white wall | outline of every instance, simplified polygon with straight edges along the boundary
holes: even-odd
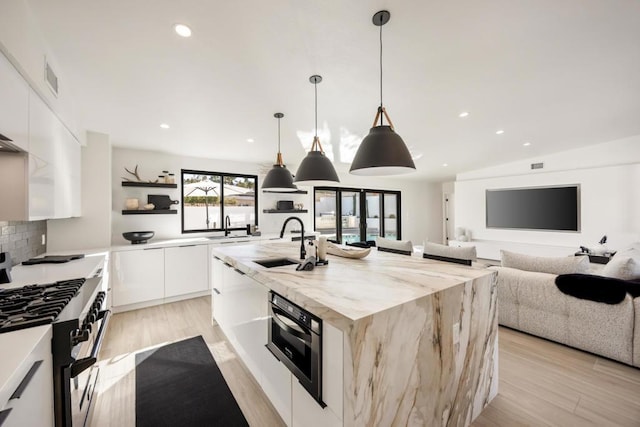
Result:
[[[180,169],[205,170],[258,175],[260,185],[266,173],[259,164],[179,156],[160,152],[135,150],[114,146],[112,168],[112,243],[117,244],[127,243],[122,237],[122,232],[131,231],[153,230],[158,238],[176,238],[186,236],[181,233],[181,221],[179,209],[177,215],[121,215],[126,198],[137,198],[145,202],[147,194],[166,194],[176,201],[181,199],[181,189],[158,189],[121,187],[122,177],[126,177],[125,166],[131,170],[138,164],[140,174],[143,179],[154,179],[166,169],[175,174],[179,181]],[[339,186],[393,190],[400,190],[402,194],[402,225],[403,239],[409,239],[420,245],[426,237],[433,241],[442,241],[440,184],[395,179],[353,176],[339,171],[341,182]],[[259,228],[264,234],[279,232],[283,222],[289,214],[264,214],[261,210],[274,208],[277,200],[292,200],[296,203],[303,203],[309,213],[297,215],[305,222],[305,230],[311,230],[313,226],[313,190],[306,195],[290,194],[274,194],[258,192],[259,216]],[[188,236],[199,236],[207,233],[189,233]],[[287,229],[298,228],[292,223]]]
[[[522,248],[521,243],[531,244],[541,256],[549,253],[550,247],[563,247],[565,252],[575,250],[581,245],[593,245],[604,235],[608,235],[608,246],[612,249],[618,249],[640,239],[640,136],[638,136],[549,155],[533,158],[458,175],[455,185],[455,197],[456,201],[455,226],[471,228],[473,239],[489,241],[496,247],[495,242],[504,242],[500,245],[506,249]],[[542,186],[580,183],[581,213],[581,231],[576,233],[563,232],[487,229],[485,225],[485,189]],[[544,170],[530,170],[530,163],[544,162]]]
[[[81,217],[74,218],[49,220],[47,224],[48,244],[46,249],[50,252],[56,252],[110,247],[111,241],[111,147],[110,140],[108,135],[92,132],[87,132],[86,140],[88,145],[82,147],[81,160],[82,169],[81,198]]]

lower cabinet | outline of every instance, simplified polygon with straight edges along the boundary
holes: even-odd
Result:
[[[213,316],[240,357],[284,421],[289,426],[312,427],[341,426],[343,414],[343,332],[325,322],[323,325],[323,400],[327,405],[324,409],[314,400],[287,368],[266,348],[270,318],[268,316],[268,288],[219,259],[212,257],[212,302]]]
[[[53,369],[51,349],[51,341],[52,335],[50,326],[45,326],[49,329],[31,353],[24,361],[14,377],[5,385],[0,394],[7,397],[8,401],[0,401],[0,425],[4,427],[15,427],[32,426],[53,427],[55,422],[53,409],[54,403],[52,373]]]
[[[116,307],[164,298],[164,248],[148,248],[147,249],[122,251],[113,253],[112,288],[113,306]]]
[[[176,247],[158,248],[151,247],[142,249],[118,251],[113,251],[112,273],[111,277],[113,300],[113,306],[117,308],[136,304],[140,304],[187,295],[199,292],[206,292],[209,287],[209,274],[208,251],[207,245],[189,245]]]
[[[170,247],[164,248],[164,268],[165,280],[164,297],[167,298],[197,292],[207,291],[209,286],[208,269],[208,247],[205,245],[186,245],[188,246]]]

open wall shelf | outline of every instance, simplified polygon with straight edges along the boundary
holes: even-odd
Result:
[[[263,213],[306,213],[309,211],[306,209],[295,209],[287,210],[269,209],[265,209],[264,208]]]
[[[177,214],[177,210],[169,209],[159,209],[155,210],[122,210],[122,215],[130,215],[151,214]]]
[[[308,194],[308,191],[304,190],[298,190],[289,192],[281,191],[263,190],[261,191],[264,193],[268,193],[287,194]]]
[[[123,181],[122,184],[123,187],[142,187],[163,188],[177,188],[177,184],[158,183],[140,182]]]

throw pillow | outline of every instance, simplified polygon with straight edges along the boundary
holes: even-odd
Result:
[[[533,256],[501,250],[501,266],[508,267],[522,270],[547,273],[552,274],[562,274],[581,273],[585,274],[589,272],[589,258],[585,256],[549,257],[545,257]]]
[[[625,254],[616,254],[611,259],[604,267],[601,272],[603,276],[626,280],[640,279],[640,261]]]
[[[640,296],[640,281],[629,281],[595,275],[581,274],[568,274],[556,276],[555,282],[559,290],[564,293],[573,297],[611,304],[618,304],[624,300],[626,293],[630,293],[633,298]]]
[[[449,258],[456,258],[466,260],[477,261],[476,246],[462,247],[454,247],[425,241],[423,253],[428,255],[432,255]]]

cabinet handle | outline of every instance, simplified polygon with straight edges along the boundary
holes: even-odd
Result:
[[[182,245],[178,246],[183,248],[186,247],[194,247],[197,245],[193,244],[189,244],[191,245]]]
[[[236,268],[233,269],[238,273],[242,275],[243,275],[247,274],[243,272]]]
[[[214,292],[217,292],[215,293],[219,295],[221,294],[219,290],[217,288],[213,288]]]
[[[144,248],[146,249],[142,249],[145,250],[160,250],[164,248]]]
[[[7,419],[9,415],[13,408],[9,408],[0,412],[0,426],[4,425],[5,420]]]
[[[35,362],[34,362],[32,366],[17,388],[8,400],[19,399],[31,380],[35,375],[38,369],[44,361],[40,360]]]

